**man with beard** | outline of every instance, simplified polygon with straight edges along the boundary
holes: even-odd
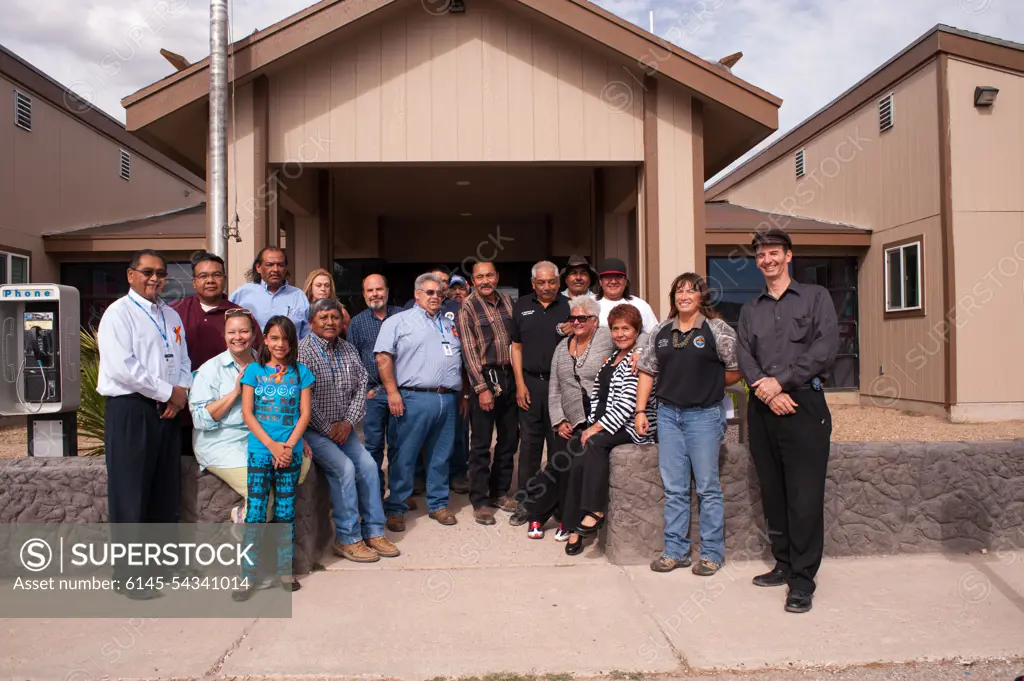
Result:
[[[517,502],[507,494],[511,486],[518,440],[518,414],[515,383],[511,355],[512,303],[508,295],[497,290],[498,274],[492,262],[477,262],[473,267],[474,290],[466,299],[458,315],[458,332],[462,343],[465,368],[469,381],[471,430],[469,459],[470,477],[470,498],[476,522],[486,525],[495,525],[493,506],[510,513],[516,510]],[[498,430],[492,465],[491,449],[492,435]]]
[[[380,378],[374,347],[384,321],[403,311],[400,307],[387,304],[389,293],[387,281],[383,275],[372,274],[363,279],[363,295],[368,308],[355,316],[348,327],[348,340],[357,350],[368,377],[366,400],[366,412],[363,424],[365,445],[376,463],[380,479],[381,498],[384,496],[385,482],[382,468],[386,444],[388,452],[389,468],[396,449],[396,439],[395,422],[389,411],[388,397]]]

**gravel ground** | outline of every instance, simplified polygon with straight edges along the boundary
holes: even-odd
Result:
[[[915,415],[878,407],[848,406],[836,406],[832,408],[833,420],[833,441],[974,441],[1024,438],[1024,421],[972,424],[954,424],[935,416]],[[24,427],[0,427],[0,459],[26,456],[26,432]],[[725,442],[738,443],[738,426],[729,426]]]

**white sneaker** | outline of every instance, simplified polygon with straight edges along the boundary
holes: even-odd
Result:
[[[562,524],[560,523],[554,535],[555,542],[567,542],[569,538],[570,533],[564,530]]]

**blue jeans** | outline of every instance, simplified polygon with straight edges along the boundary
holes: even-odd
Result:
[[[378,471],[380,496],[384,498],[385,480],[382,468],[385,454],[385,443],[386,441],[389,469],[397,447],[396,421],[391,415],[389,410],[386,391],[381,386],[375,390],[375,397],[366,401],[366,411],[363,421],[363,431],[366,448],[375,462]]]
[[[720,564],[724,562],[724,504],[719,475],[719,451],[726,427],[725,411],[721,404],[706,408],[681,408],[659,401],[658,412],[659,466],[665,490],[665,527],[664,531],[665,555],[678,560],[689,557],[691,543],[689,539],[691,502],[690,481],[692,472],[700,505],[700,532],[701,556]]]
[[[374,461],[354,430],[344,444],[340,446],[331,440],[308,429],[303,437],[309,445],[314,460],[324,471],[328,480],[337,539],[345,545],[384,535],[385,520],[379,487],[379,475]]]
[[[407,509],[405,500],[412,495],[414,470],[421,448],[426,450],[426,500],[429,512],[434,512],[449,505],[449,464],[454,442],[455,422],[457,418],[457,393],[442,394],[401,390],[405,413],[397,419],[398,448],[394,457],[389,463],[390,493],[385,502],[385,510],[388,515],[404,515]]]

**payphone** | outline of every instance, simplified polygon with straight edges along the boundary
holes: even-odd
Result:
[[[28,423],[28,452],[30,456],[77,456],[77,411],[81,397],[79,328],[80,322],[79,294],[76,288],[54,284],[18,284],[0,286],[0,365],[3,375],[0,384],[0,416],[26,416]]]

